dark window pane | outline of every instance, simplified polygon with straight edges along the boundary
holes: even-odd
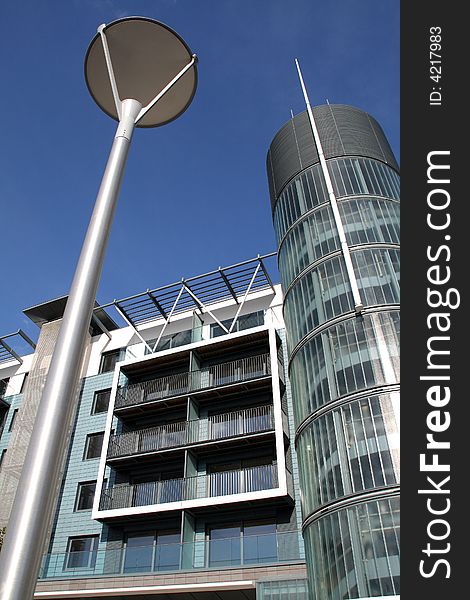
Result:
[[[193,330],[186,330],[169,335],[162,336],[159,341],[157,346],[155,347],[158,338],[149,340],[147,342],[148,346],[145,347],[145,354],[147,355],[151,353],[151,349],[154,352],[158,352],[172,348],[178,347],[184,345],[190,344],[193,340],[192,339],[192,334]]]
[[[210,530],[209,566],[224,566],[239,565],[241,561],[241,545],[240,540],[241,530],[239,526],[214,529]]]
[[[90,537],[69,538],[69,543],[66,561],[66,569],[79,568],[92,568],[95,564],[98,540],[98,536],[88,536]]]
[[[211,338],[218,337],[222,335],[226,335],[227,333],[219,324],[215,323],[211,325]],[[220,322],[229,330],[232,323],[232,321],[233,320],[229,319]]]
[[[245,315],[239,316],[232,329],[232,333],[259,326],[264,324],[264,311],[257,311]],[[211,338],[217,337],[223,335],[227,335],[227,332],[217,323],[211,324]],[[220,322],[229,330],[232,325],[233,319],[228,319]]]
[[[95,395],[93,407],[92,414],[102,413],[107,411],[109,403],[111,393],[111,389],[105,389],[107,390],[102,390],[95,393]]]
[[[124,572],[145,572],[151,570],[152,566],[154,542],[155,537],[153,533],[146,533],[142,534],[133,534],[128,536],[126,547],[124,565]]]
[[[92,508],[96,485],[96,482],[89,482],[87,483],[80,483],[78,487],[76,506],[75,511],[85,510],[89,510]]]
[[[116,364],[119,360],[121,355],[121,348],[113,351],[107,352],[102,355],[100,367],[99,372],[102,373],[113,371]]]
[[[265,524],[250,524],[248,523],[244,525],[243,549],[243,563],[254,564],[264,562],[276,562],[278,558],[277,551],[276,524],[273,523]]]
[[[84,458],[89,459],[96,458],[100,456],[104,435],[104,431],[99,433],[91,434],[87,436],[87,438]]]
[[[9,378],[4,378],[6,379],[0,379],[0,398],[3,398],[5,395],[9,380]]]
[[[18,412],[19,409],[15,409],[13,412],[11,420],[9,425],[8,432],[11,432],[13,429],[14,425]]]
[[[160,532],[157,535],[157,540],[155,562],[155,570],[175,570],[179,569],[180,563],[180,533]]]

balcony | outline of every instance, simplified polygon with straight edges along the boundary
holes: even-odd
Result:
[[[150,506],[199,499],[238,494],[278,488],[277,471],[277,464],[273,463],[259,466],[247,467],[242,469],[222,471],[193,477],[171,479],[132,484],[117,484],[102,491],[100,502],[100,511],[120,509],[133,507]]]
[[[115,406],[118,409],[161,400],[167,398],[185,395],[212,388],[229,385],[269,376],[271,375],[271,367],[269,353],[259,355],[214,365],[200,370],[170,375],[139,383],[126,385],[118,389]]]
[[[136,431],[111,436],[108,448],[107,459],[112,459],[153,452],[207,442],[227,439],[243,435],[251,435],[274,430],[273,405],[263,405],[261,406],[211,416],[206,420],[198,420],[182,421]]]
[[[181,543],[161,543],[123,548],[96,550],[84,552],[51,553],[44,556],[38,579],[63,579],[80,577],[94,577],[114,575],[128,575],[214,569],[233,567],[250,567],[258,565],[275,564],[302,561],[299,546],[300,531],[288,531],[211,540],[205,540]]]

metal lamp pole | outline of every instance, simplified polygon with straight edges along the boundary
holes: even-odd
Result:
[[[136,118],[142,104],[135,100],[125,100],[123,104],[122,119],[118,127],[77,266],[60,330],[30,441],[0,557],[0,600],[25,600],[33,596],[49,522],[56,500],[53,493],[61,468],[68,438],[68,431],[75,406],[72,399],[76,391],[84,350],[84,346],[90,323],[110,230]]]
[[[31,437],[0,556],[0,600],[29,600],[33,597],[49,525],[56,502],[55,491],[58,485],[72,419],[76,406],[74,401],[97,289],[102,269],[105,252],[132,136],[136,124],[175,83],[195,64],[196,58],[193,54],[190,61],[145,107],[136,99],[120,100],[104,33],[104,25],[97,30],[102,37],[104,52],[119,121],[111,150],[73,279],[63,319]]]

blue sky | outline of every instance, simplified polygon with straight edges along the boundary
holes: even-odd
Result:
[[[199,56],[199,83],[194,102],[180,119],[161,128],[135,131],[97,298],[104,303],[275,250],[265,167],[266,151],[276,131],[295,113],[305,110],[293,59],[299,57],[312,104],[328,101],[355,105],[371,113],[382,125],[399,159],[399,2],[390,0],[109,0],[23,0],[0,4],[0,36],[2,140],[0,147],[0,204],[1,252],[0,336],[20,328],[37,338],[37,328],[20,313],[25,308],[67,293],[115,130],[115,122],[100,111],[89,95],[83,77],[83,57],[98,25],[130,14],[157,18],[176,30]]]

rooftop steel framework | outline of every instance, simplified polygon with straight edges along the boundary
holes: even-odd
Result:
[[[138,328],[157,320],[163,320],[164,324],[157,341],[156,347],[168,324],[174,315],[190,310],[197,310],[200,314],[207,313],[228,333],[232,331],[249,293],[270,289],[274,292],[274,285],[266,264],[272,258],[276,256],[276,251],[199,275],[188,278],[183,278],[177,282],[152,289],[121,299],[95,306],[92,317],[92,335],[103,333],[110,339],[110,331],[119,327],[111,318],[105,309],[114,308],[127,325],[131,326],[139,337],[147,345],[146,341],[140,336]],[[39,326],[45,323],[62,317],[67,295],[22,311]],[[21,336],[34,350],[35,344],[23,331],[17,332],[0,337],[0,364],[14,359],[21,363],[23,359],[3,340],[15,336]],[[210,306],[230,299],[237,307],[236,315],[228,328],[211,311]]]
[[[21,357],[5,340],[9,338],[16,338],[20,337],[24,341],[34,350],[36,348],[36,344],[19,328],[17,332],[16,332],[1,336],[0,337],[0,364],[14,360],[18,361],[21,364],[23,361]]]
[[[264,262],[277,253],[271,253],[226,267],[220,267],[216,270],[200,275],[189,278],[183,278],[178,282],[153,289],[99,306],[94,311],[114,306],[126,321],[134,327],[159,319],[167,320],[173,315],[193,309],[202,313],[209,312],[208,306],[231,298],[235,303],[240,304],[247,293],[270,288],[274,291],[274,285]]]

